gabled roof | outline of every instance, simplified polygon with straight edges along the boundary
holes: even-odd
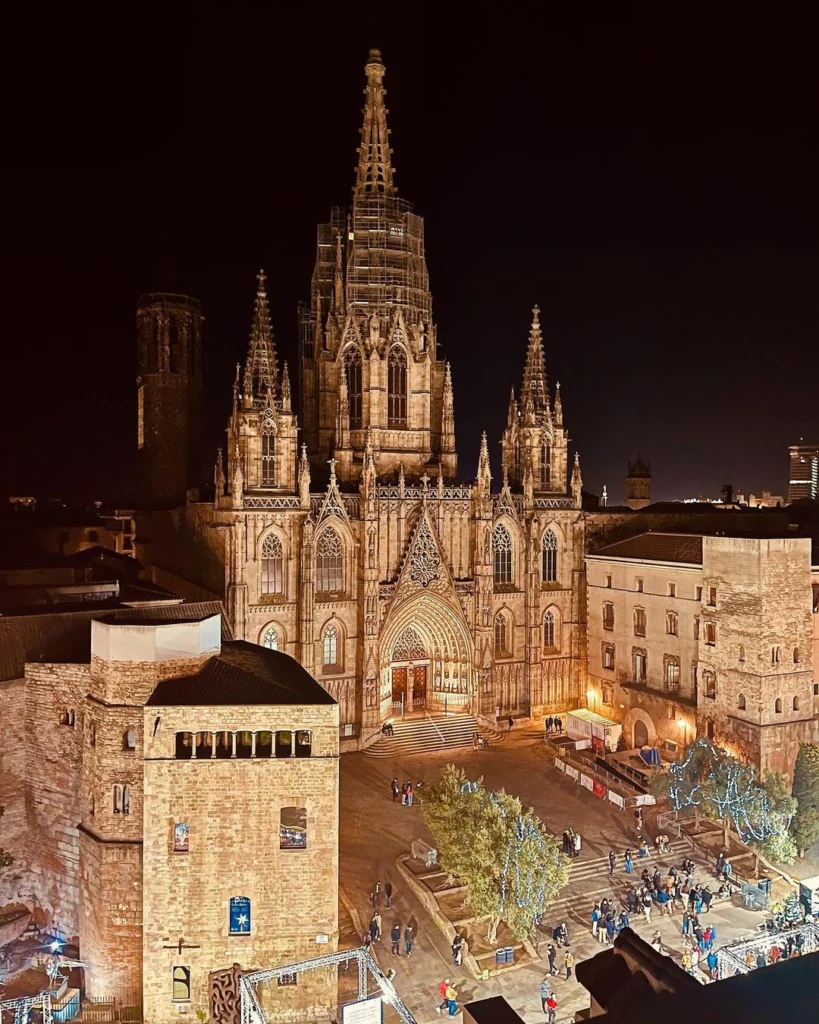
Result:
[[[334,705],[336,701],[295,659],[281,652],[273,651],[253,643],[239,640],[224,644],[221,653],[210,658],[195,675],[160,682],[147,702],[148,706],[288,705]]]
[[[703,564],[703,540],[701,535],[648,532],[610,545],[594,553],[599,558],[620,558],[686,564]]]

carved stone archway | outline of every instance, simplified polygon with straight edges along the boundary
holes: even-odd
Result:
[[[646,744],[650,746],[656,745],[657,733],[655,724],[649,714],[641,709],[633,708],[627,712],[623,724],[624,733],[632,748],[638,746],[637,739],[643,738],[638,734],[643,731],[635,728],[638,722],[645,728]]]

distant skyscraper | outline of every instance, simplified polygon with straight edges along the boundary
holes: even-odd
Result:
[[[807,445],[802,443],[804,439],[800,438],[800,444],[790,446],[789,450],[790,458],[790,470],[789,474],[787,499],[789,503],[805,498],[816,499],[819,492],[819,445]]]

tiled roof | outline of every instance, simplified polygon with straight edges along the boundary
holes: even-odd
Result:
[[[76,609],[67,605],[63,611],[52,610],[59,606],[51,606],[47,613],[36,612],[20,615],[0,616],[0,681],[22,678],[25,662],[90,663],[91,620],[104,618],[108,621],[195,621],[217,613],[222,615],[221,625],[223,642],[232,640],[232,632],[221,603],[213,601],[134,610],[130,609]]]
[[[336,703],[332,697],[295,659],[281,652],[274,651],[246,641],[232,641],[224,645],[220,654],[210,658],[196,675],[159,682],[147,703],[153,706],[207,706],[230,705],[307,705],[311,704],[328,705]]]
[[[703,543],[701,535],[696,535],[648,532],[610,545],[594,553],[601,557],[637,559],[651,561],[671,562],[695,564],[703,564]]]

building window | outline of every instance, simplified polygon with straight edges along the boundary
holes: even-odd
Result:
[[[676,583],[668,583],[668,596],[672,598],[676,597]]]
[[[187,853],[189,850],[189,825],[185,822],[179,822],[174,824],[174,830],[173,853]]]
[[[97,729],[96,722],[92,721],[89,728],[89,744],[92,748],[96,746],[97,733]]]
[[[775,714],[782,714],[782,702],[781,698],[777,698],[775,702]]]
[[[740,693],[737,700],[737,706],[738,710],[746,711],[746,699],[744,694]]]
[[[309,730],[297,730],[295,734],[295,755],[297,758],[302,757],[307,757],[311,756],[312,748],[312,732]]]
[[[705,639],[704,641],[707,646],[715,646],[716,640],[716,624],[712,622],[705,622]]]
[[[693,621],[693,631],[695,640],[699,640],[700,634],[700,617],[696,616]]]
[[[612,585],[612,576],[608,573],[605,577],[605,582],[604,584],[607,589],[611,589]]]
[[[262,486],[273,486],[275,482],[275,425],[272,417],[266,416],[262,424],[261,441],[261,468],[260,477]]]
[[[130,814],[130,785],[114,785],[113,790],[113,813],[118,814],[120,813],[125,815]]]
[[[551,482],[551,444],[546,440],[542,445],[541,468],[541,488],[545,490],[550,488]]]
[[[123,749],[127,751],[134,751],[136,748],[136,731],[133,729],[127,729],[123,735]]]
[[[716,607],[717,597],[717,588],[712,586],[713,587],[709,587],[708,596],[708,607]]]
[[[771,664],[776,665],[780,664],[781,660],[781,647],[778,645],[774,645],[771,649]]]
[[[67,727],[74,728],[75,726],[75,714],[74,709],[64,708],[60,715],[60,724]]]
[[[710,671],[706,671],[703,675],[703,681],[705,693],[705,697],[712,699],[716,699],[716,677],[714,673]]]
[[[814,697],[819,696],[819,684],[814,684],[813,687],[813,693]]]
[[[800,700],[798,696],[793,696],[792,707],[794,711],[800,711]]]
[[[702,602],[703,587],[699,586],[695,588],[695,601]]]
[[[282,807],[280,815],[280,849],[307,849],[307,826],[306,807]]]
[[[666,718],[669,720],[674,720],[676,717],[676,706],[672,703],[668,703],[666,710]]]
[[[712,719],[708,719],[705,724],[705,728],[706,738],[708,741],[713,742],[715,738],[715,732],[714,723]]]
[[[390,350],[388,362],[388,426],[393,427],[405,427],[407,423],[407,362],[406,355],[402,347],[396,345]]]
[[[642,593],[644,589],[644,582],[642,578],[635,578],[635,589],[638,593]]]
[[[610,602],[604,602],[602,607],[603,625],[603,629],[607,631],[614,631],[614,605]]]
[[[278,630],[273,625],[266,628],[263,634],[262,645],[268,649],[276,651],[280,650],[280,639]]]
[[[329,624],[324,630],[322,642],[323,652],[323,664],[324,670],[336,669],[340,667],[338,656],[338,632],[335,626]]]
[[[601,703],[605,705],[611,705],[613,702],[613,690],[611,686],[604,684],[601,687]]]
[[[604,669],[613,671],[615,667],[615,648],[613,644],[604,643],[602,647],[602,665]]]
[[[362,425],[362,364],[360,351],[357,346],[351,345],[345,351],[344,358],[347,382],[350,429],[360,429]]]
[[[745,660],[745,649],[744,645],[739,645],[739,662],[744,664]]]
[[[692,662],[691,667],[691,681],[692,687],[695,691],[698,684],[698,662]]]
[[[508,654],[507,624],[505,616],[500,612],[495,618],[494,633],[494,640],[495,654],[498,656],[504,656]]]
[[[549,649],[553,649],[557,648],[556,639],[555,615],[550,611],[547,611],[544,616],[543,629],[543,647]]]
[[[191,971],[190,967],[184,966],[174,966],[172,970],[172,1000],[175,1002],[188,1002],[191,998]]]
[[[800,652],[798,647],[794,647],[793,652],[793,662],[795,665],[800,663]]]
[[[249,934],[251,930],[251,902],[249,898],[245,896],[236,896],[229,899],[229,934],[233,935],[238,934]]]
[[[293,986],[297,985],[297,973],[288,973],[279,976],[277,979],[277,983],[279,987],[288,986]]]
[[[647,681],[647,656],[645,651],[640,649],[633,649],[633,667],[634,683],[643,684]]]
[[[542,544],[542,576],[543,582],[553,582],[557,581],[557,538],[552,530],[547,530],[543,537]]]
[[[678,636],[678,618],[677,613],[670,611],[666,613],[666,631],[667,635]]]
[[[270,534],[263,540],[261,556],[262,585],[261,590],[263,595],[278,595],[283,593],[283,551],[281,541],[277,536]]]
[[[678,751],[678,745],[675,741],[671,740],[665,740],[663,743],[663,749],[668,753],[672,755],[676,755]]]
[[[293,750],[293,733],[289,730],[278,730],[275,735],[275,757],[288,757],[292,756]]]
[[[645,637],[646,633],[646,613],[644,608],[636,608],[634,611],[634,635],[640,637]]]
[[[666,689],[671,692],[675,692],[679,690],[680,684],[680,660],[676,657],[666,656],[665,663],[665,681]]]
[[[331,526],[322,532],[317,543],[316,552],[316,590],[320,593],[331,593],[343,591],[343,554],[341,542],[338,534]]]
[[[191,759],[193,755],[193,734],[189,732],[177,732],[175,735],[175,759]]]
[[[510,534],[504,525],[500,524],[493,530],[492,538],[493,554],[493,576],[495,585],[508,585],[512,583],[512,544]]]

